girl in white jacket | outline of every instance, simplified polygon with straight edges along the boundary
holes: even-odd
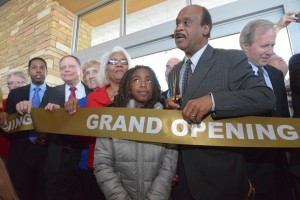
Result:
[[[165,200],[170,198],[171,187],[173,178],[175,174],[177,163],[177,158],[178,154],[175,146],[166,144],[140,142],[111,138],[97,138],[94,159],[95,174],[98,184],[105,196],[107,200],[118,199],[118,200],[131,199],[144,200],[142,199]],[[159,102],[161,92],[159,83],[154,72],[150,67],[144,66],[136,66],[125,73],[120,84],[119,92],[111,106],[116,107],[146,108],[150,109],[155,108],[164,108]]]

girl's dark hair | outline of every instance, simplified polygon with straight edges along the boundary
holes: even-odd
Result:
[[[143,69],[148,70],[151,76],[152,80],[152,97],[146,103],[143,108],[153,108],[154,104],[158,102],[159,101],[163,101],[161,95],[161,88],[155,73],[150,67],[141,65],[138,65],[133,68],[129,69],[124,75],[120,83],[118,96],[117,94],[114,99],[114,100],[110,106],[111,107],[126,107],[129,100],[133,98],[131,93],[130,86],[131,79],[134,72],[140,69]]]

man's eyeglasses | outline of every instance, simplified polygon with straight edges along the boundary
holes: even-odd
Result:
[[[108,62],[108,64],[115,65],[118,63],[119,63],[123,65],[127,65],[128,64],[128,60],[126,59],[119,59],[121,60],[115,59],[109,59]]]
[[[11,81],[6,84],[11,85],[15,85],[26,84],[26,82],[24,81]]]

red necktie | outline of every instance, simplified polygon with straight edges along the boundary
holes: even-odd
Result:
[[[68,98],[68,100],[75,98],[76,98],[76,93],[74,92],[78,89],[75,87],[70,87],[69,89],[71,93],[70,94]]]

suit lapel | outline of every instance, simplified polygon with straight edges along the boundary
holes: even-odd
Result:
[[[184,106],[194,93],[196,88],[199,88],[199,86],[205,78],[206,74],[209,72],[213,65],[215,61],[216,60],[212,59],[211,60],[214,49],[209,45],[208,45],[198,62],[191,78],[185,94],[183,97],[183,100],[182,105]]]
[[[271,67],[273,66],[266,66],[265,68],[267,72],[272,85],[273,90],[276,95],[276,92],[278,92],[278,88],[277,85],[278,87],[277,81],[278,79],[276,78],[278,78],[276,74],[276,72],[275,74],[272,68]]]
[[[26,96],[26,100],[30,101],[30,88],[31,84],[27,84],[29,85],[24,86],[24,96]]]
[[[58,96],[59,100],[57,101],[59,101],[59,105],[63,108],[65,103],[65,94],[66,96],[65,91],[65,85],[67,84],[65,84],[61,85],[59,88],[58,86],[58,90],[59,94],[62,94]]]

